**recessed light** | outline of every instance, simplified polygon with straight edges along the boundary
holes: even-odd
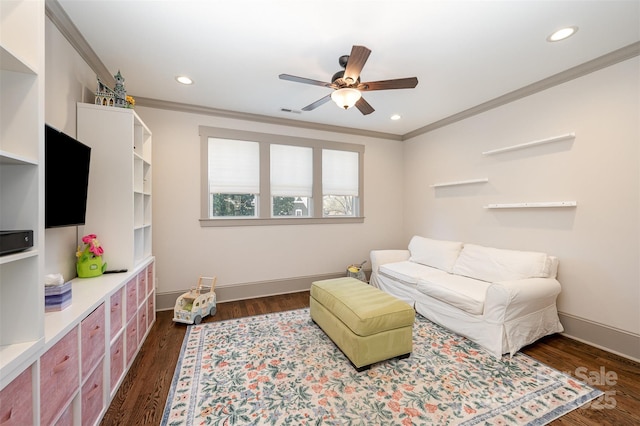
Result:
[[[558,30],[553,33],[547,37],[547,41],[552,42],[560,41],[565,39],[571,36],[577,32],[578,28],[579,27],[573,26],[569,26],[571,27],[566,27]]]
[[[186,85],[190,85],[194,83],[193,82],[189,77],[185,76],[176,76],[176,81],[177,81],[182,84]]]
[[[391,116],[390,119],[395,121],[401,119],[401,116],[399,114],[395,114]]]

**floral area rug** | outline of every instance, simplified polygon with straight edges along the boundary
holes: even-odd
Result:
[[[448,425],[545,424],[595,398],[602,393],[521,353],[511,358],[495,359],[476,344],[444,329],[417,314],[413,334],[413,352],[409,358],[376,363],[369,370],[357,373],[346,357],[310,318],[308,309],[298,310],[190,326],[187,331],[163,415],[162,425]]]

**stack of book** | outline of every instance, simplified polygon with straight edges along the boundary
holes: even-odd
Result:
[[[72,285],[71,280],[63,284],[45,285],[45,312],[61,311],[71,305],[72,299]]]

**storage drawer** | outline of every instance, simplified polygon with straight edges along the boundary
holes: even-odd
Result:
[[[147,320],[148,314],[148,310],[147,312],[148,307],[146,302],[144,302],[140,309],[138,313],[138,326],[139,340],[142,340],[147,330],[148,324]]]
[[[72,426],[74,425],[73,414],[73,403],[70,403],[65,410],[58,420],[56,421],[55,426]]]
[[[110,342],[123,327],[123,310],[122,306],[123,298],[123,288],[121,288],[111,296],[110,301]]]
[[[141,305],[145,298],[147,294],[146,283],[146,270],[144,270],[139,273],[137,277],[138,279],[138,306]]]
[[[137,310],[137,286],[136,277],[133,277],[126,285],[126,313],[127,323],[133,318]]]
[[[155,285],[154,274],[153,275],[154,269],[154,263],[152,263],[148,265],[147,270],[147,292],[150,294],[154,289]]]
[[[0,393],[0,425],[5,426],[19,426],[28,425],[33,423],[33,397],[32,374],[32,367],[30,366],[3,389]]]
[[[124,371],[125,354],[124,351],[124,336],[122,333],[116,340],[111,347],[110,354],[110,389],[111,393],[113,392]]]
[[[127,326],[126,331],[126,340],[125,344],[126,352],[127,366],[130,365],[136,353],[138,344],[138,323],[137,318],[135,315],[134,317]]]
[[[78,327],[75,327],[40,358],[40,395],[42,395],[40,407],[41,424],[46,425],[51,424],[56,417],[68,404],[79,387],[79,365],[78,342]]]
[[[149,297],[147,302],[148,304],[148,327],[151,327],[152,324],[155,320],[155,293],[152,293]]]
[[[105,309],[104,304],[102,304],[85,318],[81,323],[81,341],[82,377],[83,381],[93,369],[97,363],[105,355]]]
[[[81,408],[82,425],[93,425],[99,417],[104,406],[103,385],[103,364],[101,361],[98,366],[89,377],[82,388],[81,401],[82,403]]]

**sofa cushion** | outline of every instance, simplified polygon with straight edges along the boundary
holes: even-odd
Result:
[[[394,279],[398,281],[399,283],[407,285],[415,285],[420,278],[426,278],[443,275],[447,275],[447,273],[441,270],[410,261],[402,261],[381,265],[379,268],[379,273]]]
[[[418,236],[414,236],[410,242],[408,248],[411,254],[410,261],[439,269],[447,272],[451,272],[462,248],[464,243],[458,242],[431,239]]]
[[[420,279],[417,284],[418,291],[428,296],[441,301],[471,314],[478,315],[482,315],[484,311],[484,306],[487,289],[493,284],[458,275],[447,274],[446,276],[440,276],[434,280],[424,279]]]
[[[465,244],[453,268],[453,273],[480,280],[491,282],[532,278],[548,278],[551,272],[552,259],[544,253],[491,248],[470,244]]]

